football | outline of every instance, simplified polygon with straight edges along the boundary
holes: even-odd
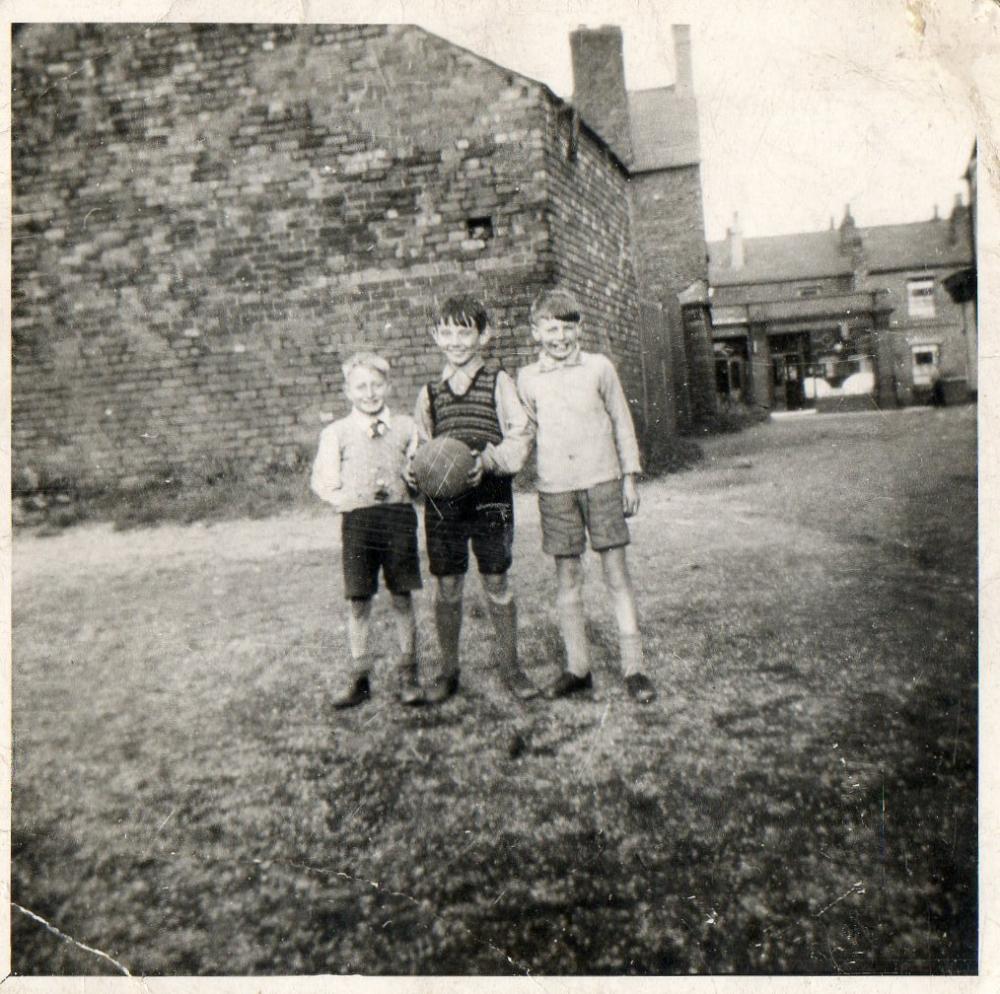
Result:
[[[473,451],[464,443],[456,438],[444,436],[432,439],[417,450],[412,463],[412,471],[420,491],[430,499],[449,499],[457,497],[469,490],[468,476],[474,465],[475,457]]]

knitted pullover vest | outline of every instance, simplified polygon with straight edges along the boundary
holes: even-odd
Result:
[[[496,409],[495,396],[496,372],[483,367],[476,374],[468,391],[462,396],[455,396],[446,383],[432,383],[428,385],[434,436],[453,436],[466,443],[473,450],[479,452],[488,444],[499,444],[503,436]]]

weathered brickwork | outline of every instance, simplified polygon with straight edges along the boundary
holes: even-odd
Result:
[[[671,329],[682,329],[682,323],[678,295],[697,280],[707,281],[708,273],[699,165],[693,165],[634,175],[631,181],[636,252],[636,266],[640,282],[646,295],[664,305]],[[682,428],[690,427],[692,422],[690,368],[695,357],[686,354],[683,336],[671,335],[674,387],[678,425]],[[710,350],[710,342],[700,344]]]
[[[14,267],[14,469],[90,482],[128,481],[164,469],[223,457],[258,467],[309,459],[324,418],[345,412],[339,362],[357,347],[377,347],[395,367],[393,403],[404,410],[440,365],[428,333],[438,301],[459,290],[477,292],[488,302],[496,328],[493,355],[510,369],[533,356],[526,325],[529,303],[540,288],[562,278],[581,294],[589,329],[586,345],[611,355],[638,410],[641,386],[634,240],[626,171],[603,142],[546,88],[412,26],[120,25],[36,25],[18,29],[13,51]]]
[[[936,269],[923,267],[908,271],[870,274],[865,282],[872,288],[877,287],[886,291],[885,299],[892,307],[888,334],[891,345],[894,381],[897,401],[904,405],[920,401],[920,393],[914,391],[913,347],[937,346],[940,375],[945,379],[968,379],[970,374],[968,336],[975,334],[975,328],[964,314],[962,305],[954,302],[944,288],[942,280],[954,271],[953,267]],[[907,282],[911,277],[934,277],[934,317],[911,316],[908,311]]]
[[[549,131],[556,139],[547,146],[546,166],[550,194],[547,207],[555,278],[575,291],[585,311],[583,347],[614,357],[636,420],[642,404],[641,360],[639,355],[638,316],[639,296],[633,258],[633,239],[628,198],[629,175],[609,151],[583,134],[568,108],[549,107]]]
[[[416,29],[373,27],[294,28],[254,26],[26,28],[15,42],[14,462],[69,464],[75,474],[94,479],[119,478],[204,455],[233,455],[259,464],[296,458],[297,446],[313,444],[322,413],[344,410],[338,361],[359,345],[378,345],[397,369],[396,402],[405,407],[439,364],[426,335],[436,301],[459,288],[476,289],[492,303],[500,350],[513,345],[512,321],[521,320],[545,264],[544,104],[539,88]]]

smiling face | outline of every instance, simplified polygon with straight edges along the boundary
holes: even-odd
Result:
[[[350,371],[345,384],[345,393],[352,405],[364,414],[376,415],[382,411],[389,385],[385,376],[379,371],[362,366],[357,366]]]
[[[453,367],[460,368],[479,356],[490,338],[490,328],[486,328],[481,332],[473,325],[458,323],[451,319],[437,323],[432,332],[434,341]]]
[[[573,354],[578,344],[581,326],[581,322],[560,319],[555,317],[539,317],[533,323],[531,329],[532,337],[546,355],[555,362],[563,362]]]

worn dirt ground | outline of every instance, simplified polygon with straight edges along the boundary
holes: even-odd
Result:
[[[624,697],[616,671],[615,636],[596,561],[589,561],[587,596],[594,645],[596,691],[591,699],[516,706],[488,672],[490,631],[477,593],[468,598],[463,693],[438,710],[403,711],[376,680],[373,703],[347,715],[331,712],[319,636],[331,625],[344,639],[335,527],[322,508],[269,519],[124,532],[89,524],[49,538],[18,534],[14,543],[14,902],[136,974],[367,973],[969,973],[976,964],[976,411],[971,408],[791,419],[711,441],[702,468],[645,484],[630,555],[657,704],[639,710]],[[541,558],[535,502],[520,497],[514,579],[520,600],[522,652],[535,679],[552,679],[561,656],[552,610],[552,565]],[[13,970],[26,974],[114,974],[117,966],[14,911]],[[417,609],[425,663],[434,665],[428,592]]]

